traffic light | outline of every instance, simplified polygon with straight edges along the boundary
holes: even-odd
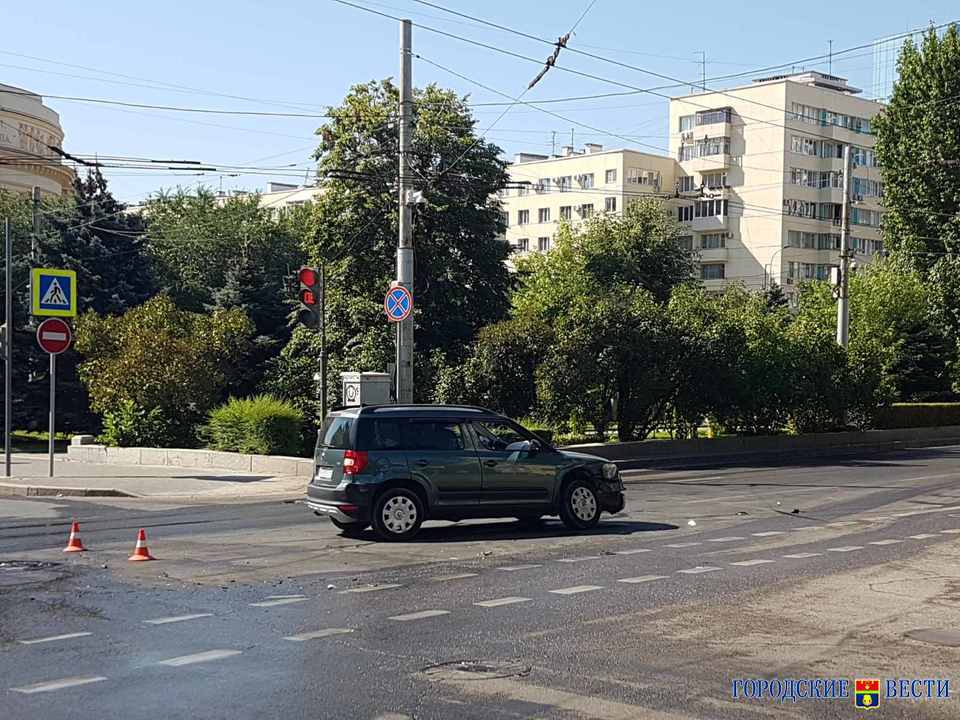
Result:
[[[300,322],[307,326],[319,327],[321,316],[323,285],[323,278],[321,273],[318,269],[310,267],[301,267],[298,272],[298,278],[300,286],[299,293],[299,299],[301,306],[299,317]]]

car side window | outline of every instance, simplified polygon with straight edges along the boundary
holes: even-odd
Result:
[[[480,448],[486,450],[504,452],[511,444],[527,441],[528,438],[520,434],[509,423],[494,421],[473,422],[472,426],[476,434]]]
[[[412,422],[407,425],[407,448],[413,450],[450,451],[464,450],[465,445],[463,431],[459,423],[447,421],[427,421],[425,422]]]

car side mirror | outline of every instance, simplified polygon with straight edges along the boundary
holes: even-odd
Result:
[[[543,451],[543,447],[542,443],[538,440],[534,440],[529,442],[528,454],[531,456],[535,456]]]

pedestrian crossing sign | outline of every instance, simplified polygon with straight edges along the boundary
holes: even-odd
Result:
[[[31,273],[32,316],[45,316],[73,317],[77,315],[77,293],[76,272],[71,270],[40,268],[32,268]]]

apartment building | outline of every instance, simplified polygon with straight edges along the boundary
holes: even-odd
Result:
[[[802,281],[830,278],[831,268],[839,264],[843,171],[843,145],[851,145],[853,156],[851,226],[851,244],[859,264],[871,261],[882,249],[880,234],[883,189],[875,154],[871,120],[883,107],[880,103],[857,97],[859,90],[848,85],[845,79],[815,71],[760,79],[746,86],[673,98],[670,104],[670,151],[678,166],[676,177],[683,200],[677,205],[677,218],[691,231],[685,241],[700,252],[700,277],[708,289],[717,289],[734,280],[756,290],[777,281],[790,296]]]
[[[626,149],[605,150],[600,144],[587,144],[579,152],[571,146],[565,146],[559,156],[519,153],[508,169],[512,188],[501,193],[507,229],[506,240],[519,252],[535,251],[546,252],[551,248],[559,220],[575,223],[599,212],[620,213],[631,198],[672,190],[675,183],[674,174],[677,164],[672,158]]]

